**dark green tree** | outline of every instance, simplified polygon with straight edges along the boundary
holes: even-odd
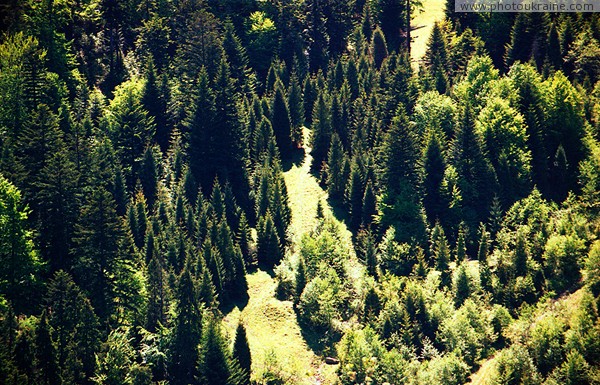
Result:
[[[214,317],[210,317],[208,321],[205,323],[202,338],[201,350],[198,362],[199,371],[198,382],[207,385],[242,385],[241,377],[242,372],[240,368],[232,358],[220,329],[221,325],[220,321]]]
[[[343,179],[343,167],[345,159],[342,144],[337,133],[333,133],[328,156],[327,169],[327,188],[329,196],[334,199],[342,198],[345,188],[346,180]]]
[[[371,180],[369,179],[366,184],[365,191],[362,204],[362,225],[369,228],[376,218],[374,217],[378,214],[377,207],[377,201]]]
[[[386,40],[382,31],[378,28],[374,31],[371,46],[371,50],[374,62],[377,69],[381,68],[382,63],[386,59],[388,55],[388,51],[387,47]]]
[[[293,73],[290,80],[290,86],[288,90],[288,97],[287,101],[288,105],[292,132],[291,134],[293,142],[297,145],[302,145],[302,127],[305,121],[304,100],[302,92],[297,75]]]
[[[266,215],[259,219],[257,241],[257,257],[258,263],[266,268],[270,269],[277,265],[283,257],[280,241],[270,213],[267,211]]]
[[[142,94],[141,101],[144,108],[153,119],[156,126],[154,137],[155,141],[160,147],[163,152],[167,150],[169,143],[171,130],[169,125],[167,107],[168,109],[168,99],[164,92],[164,87],[157,78],[154,62],[150,60],[146,68],[144,89]]]
[[[382,223],[386,226],[393,226],[396,230],[396,237],[398,241],[408,242],[413,239],[419,242],[423,241],[425,234],[425,227],[419,195],[420,184],[419,156],[417,141],[414,133],[402,108],[398,108],[398,115],[394,118],[385,138],[382,148],[380,168],[381,182],[385,189],[382,201]]]
[[[271,121],[277,144],[282,158],[289,158],[293,145],[292,132],[292,128],[289,111],[286,99],[284,96],[283,84],[281,82],[277,82],[275,86],[275,91],[273,103],[271,110],[272,114]]]
[[[328,48],[329,44],[329,38],[326,27],[326,18],[324,14],[324,7],[325,1],[321,0],[306,0],[308,17],[307,21],[308,31],[308,49],[309,65],[311,72],[315,72],[318,70],[325,70],[328,62],[329,56]]]
[[[160,325],[167,326],[167,313],[168,307],[166,277],[165,278],[164,261],[159,256],[155,255],[149,261],[147,271],[148,279],[147,284],[148,300],[146,322],[146,329],[151,332],[156,332],[159,326]]]
[[[233,345],[233,356],[238,362],[240,366],[244,372],[244,381],[241,385],[246,385],[250,384],[251,364],[251,353],[248,342],[246,334],[246,330],[241,320],[238,324]]]
[[[148,207],[152,209],[157,198],[158,190],[158,178],[157,163],[154,152],[152,147],[148,147],[145,152],[144,155],[139,176],[144,196],[148,204]]]
[[[428,219],[430,223],[434,223],[439,220],[441,221],[445,220],[449,204],[443,190],[443,184],[446,165],[440,140],[440,134],[433,132],[430,133],[423,158],[423,204]]]
[[[300,257],[298,264],[295,279],[295,295],[297,300],[299,300],[305,287],[307,283],[306,270],[304,259]]]
[[[311,167],[316,170],[320,170],[323,163],[326,160],[331,140],[332,131],[330,110],[328,100],[327,102],[322,92],[318,98],[313,110],[312,125],[312,130],[310,144],[312,149],[311,152],[313,159]]]
[[[177,385],[197,384],[197,377],[201,368],[198,367],[199,351],[199,347],[202,335],[202,309],[199,305],[196,293],[196,288],[192,277],[189,270],[186,265],[179,279],[177,285],[176,300],[177,302],[174,321],[174,325],[170,349],[170,365],[169,370],[170,382]]]
[[[36,332],[35,346],[36,344],[35,365],[37,370],[36,383],[47,385],[59,384],[61,381],[57,358],[57,354],[55,346],[51,336],[51,331],[45,310],[44,312],[43,310]]]

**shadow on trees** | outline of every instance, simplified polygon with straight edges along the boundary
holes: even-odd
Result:
[[[306,155],[305,150],[302,146],[301,148],[296,148],[291,151],[288,156],[285,157],[282,161],[282,167],[284,172],[288,171],[294,166],[301,166],[304,161]]]

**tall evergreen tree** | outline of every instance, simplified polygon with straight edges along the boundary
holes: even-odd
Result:
[[[199,355],[199,346],[201,341],[202,331],[202,310],[198,303],[196,292],[196,288],[187,265],[178,280],[176,298],[177,302],[175,314],[173,334],[170,349],[170,368],[169,370],[170,382],[176,385],[198,384],[197,377],[199,373],[198,363]]]
[[[352,166],[352,170],[350,178],[348,200],[350,211],[350,218],[351,216],[350,225],[353,230],[358,230],[359,227],[362,221],[362,206],[364,194],[364,177],[362,174],[360,167],[355,159]]]
[[[232,359],[226,343],[220,330],[221,324],[218,319],[211,317],[204,326],[201,348],[198,364],[200,371],[198,378],[199,383],[210,385],[241,385],[241,371],[239,367]]]
[[[319,96],[313,111],[312,126],[311,140],[310,144],[312,149],[311,152],[313,159],[311,167],[316,170],[320,170],[323,163],[326,159],[332,134],[331,119],[329,108],[329,104],[325,99],[325,98],[322,92]]]
[[[373,186],[370,179],[366,183],[365,191],[362,204],[362,225],[369,228],[374,221],[377,214],[377,202]]]
[[[386,59],[388,55],[388,51],[386,41],[383,32],[378,28],[374,31],[371,46],[371,50],[374,62],[377,69],[381,68],[382,63]]]
[[[342,145],[338,135],[334,133],[331,139],[331,143],[328,156],[327,169],[327,189],[330,197],[336,199],[343,197],[346,182],[343,178],[343,173],[344,155]]]
[[[312,123],[312,116],[314,109],[315,103],[318,98],[318,90],[314,86],[310,76],[307,76],[304,81],[303,88],[303,95],[304,115],[304,120],[306,124],[311,125]]]
[[[466,107],[462,113],[455,137],[450,149],[453,164],[456,168],[459,176],[458,186],[462,196],[462,202],[463,218],[468,228],[474,231],[479,222],[483,222],[488,216],[490,206],[496,186],[496,178],[490,163],[484,151],[481,137],[475,131],[473,116],[470,107]]]
[[[427,217],[430,223],[434,223],[438,220],[442,221],[445,220],[448,203],[443,191],[443,183],[446,165],[438,133],[430,132],[424,155],[423,156],[423,203]]]
[[[423,241],[425,233],[424,224],[419,196],[420,182],[418,165],[419,161],[417,142],[413,130],[410,129],[408,120],[402,108],[398,108],[398,115],[394,118],[385,139],[382,149],[380,171],[382,184],[385,188],[382,209],[382,224],[395,227],[397,240],[407,242],[413,239],[419,242]]]
[[[282,158],[288,158],[292,150],[292,144],[293,140],[292,135],[292,128],[288,106],[284,94],[283,85],[280,81],[275,84],[275,93],[271,111],[272,113],[271,120],[277,144]]]
[[[238,362],[240,366],[244,371],[244,381],[241,385],[246,385],[250,384],[251,364],[251,353],[248,342],[246,334],[246,330],[242,322],[240,320],[236,329],[235,337],[233,345],[233,356]]]
[[[302,127],[305,121],[304,100],[302,92],[297,75],[293,73],[290,80],[290,86],[288,92],[288,97],[287,101],[289,109],[290,120],[292,129],[292,141],[297,145],[302,144]]]
[[[69,274],[63,271],[58,271],[49,283],[46,301],[48,307],[51,311],[48,321],[53,331],[52,335],[56,343],[56,355],[60,371],[60,377],[65,381],[71,380],[77,384],[87,384],[95,372],[96,364],[95,355],[99,349],[100,342],[99,323],[90,302],[73,281]]]
[[[270,213],[267,211],[266,216],[259,218],[257,241],[257,258],[259,264],[267,268],[272,268],[279,263],[283,256],[281,248],[280,240],[278,236]]]
[[[51,331],[45,310],[43,311],[37,328],[35,345],[36,343],[35,365],[37,370],[36,383],[44,385],[51,385],[61,383],[61,381],[57,359],[56,349],[51,336]]]
[[[116,298],[121,290],[120,286],[128,281],[118,279],[124,274],[133,274],[131,259],[124,247],[125,232],[121,220],[116,214],[114,198],[102,185],[97,185],[89,193],[82,207],[79,222],[76,227],[74,238],[75,247],[72,251],[75,262],[75,273],[81,286],[88,294],[96,312],[101,320],[106,321],[115,314]]]
[[[160,325],[166,326],[167,320],[167,308],[168,304],[167,299],[167,290],[165,273],[162,259],[155,254],[149,261],[147,272],[148,278],[147,288],[148,298],[146,325],[147,330],[154,333]]]
[[[328,50],[329,42],[329,38],[325,25],[326,21],[323,9],[325,1],[321,0],[307,0],[307,12],[308,18],[307,22],[308,26],[308,40],[309,38],[308,48],[309,64],[311,72],[315,72],[320,69],[325,70],[328,62],[329,54]]]
[[[170,134],[170,128],[168,120],[168,111],[167,113],[168,104],[167,95],[164,95],[164,87],[161,82],[157,77],[154,61],[150,60],[147,65],[145,76],[145,82],[141,101],[144,108],[153,119],[156,126],[154,137],[155,141],[160,147],[163,152],[167,150],[169,144]]]
[[[148,147],[145,151],[139,176],[143,191],[145,197],[149,208],[153,208],[158,195],[158,179],[157,162],[152,147]]]

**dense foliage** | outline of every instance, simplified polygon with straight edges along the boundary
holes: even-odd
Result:
[[[222,330],[222,316],[248,301],[247,271],[264,268],[278,280],[278,298],[291,301],[302,329],[320,336],[313,349],[319,354],[339,357],[337,373],[341,384],[462,384],[484,364],[492,366],[485,383],[520,384],[588,384],[600,382],[600,82],[600,19],[594,14],[458,14],[450,1],[445,20],[434,25],[423,60],[411,60],[411,19],[418,2],[395,0],[184,1],[34,0],[10,2],[0,7],[0,352],[0,384],[216,384],[283,383],[285,376],[257,377],[257,364],[243,318],[232,336]],[[292,215],[284,173],[311,147],[311,168],[352,235],[350,244],[344,237],[345,228],[318,204],[315,227],[294,241],[290,229]]]

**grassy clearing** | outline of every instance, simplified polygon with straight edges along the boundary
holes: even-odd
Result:
[[[427,44],[432,29],[435,22],[443,20],[445,7],[445,0],[422,0],[423,5],[422,12],[417,14],[412,21],[412,25],[413,29],[412,33],[411,56],[415,67],[418,66],[419,62],[426,52]]]
[[[249,290],[249,301],[243,309],[235,308],[224,317],[224,325],[230,339],[233,339],[238,320],[242,319],[246,328],[252,356],[253,379],[258,381],[267,370],[280,373],[290,384],[315,385],[332,385],[338,383],[336,374],[337,366],[326,365],[322,357],[317,356],[308,346],[298,323],[291,301],[281,301],[275,298],[276,281],[266,272],[259,270],[247,275]],[[325,215],[333,215],[331,207],[327,204],[327,194],[319,185],[317,180],[310,172],[310,148],[306,148],[307,154],[301,162],[293,165],[284,174],[292,215],[290,230],[292,241],[292,259],[295,247],[304,233],[309,232],[317,225],[316,212],[318,201],[323,205]],[[343,235],[346,241],[351,242],[351,234],[345,225],[341,223]],[[308,143],[308,130],[304,129],[305,143]]]

